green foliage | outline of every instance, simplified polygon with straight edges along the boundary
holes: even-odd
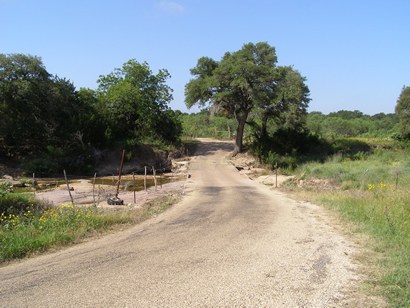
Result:
[[[183,132],[183,136],[188,137],[194,138],[201,137],[210,137],[224,139],[230,139],[235,133],[237,124],[235,120],[221,116],[215,115],[211,115],[206,109],[200,112],[195,114],[180,114],[179,118],[182,124]]]
[[[303,122],[302,118],[306,111],[309,90],[304,83],[305,79],[297,72],[290,67],[276,67],[277,59],[275,49],[267,43],[261,42],[256,44],[250,43],[244,45],[240,50],[231,53],[227,52],[219,62],[206,57],[198,59],[197,66],[190,71],[196,77],[186,84],[186,105],[190,107],[196,104],[203,106],[209,104],[212,111],[237,119],[235,147],[234,153],[242,151],[245,126],[251,114],[253,122],[261,121],[261,134],[264,134],[268,118],[272,117],[284,127],[293,128]]]
[[[276,71],[277,75],[275,86],[275,90],[270,93],[259,105],[257,112],[261,114],[260,118],[253,119],[253,125],[254,132],[263,138],[269,135],[269,132],[273,132],[277,129],[281,129],[291,131],[303,131],[305,125],[307,109],[309,102],[309,90],[305,83],[306,79],[300,75],[300,73],[289,66],[277,67]]]
[[[303,129],[303,126],[296,126],[296,129],[286,129],[279,125],[268,121],[267,124],[265,134],[261,134],[260,128],[256,122],[252,123],[252,132],[253,140],[250,146],[252,152],[259,158],[262,163],[270,164],[268,157],[270,152],[273,152],[284,158],[289,157],[293,157],[296,165],[308,161],[317,161],[322,162],[327,160],[329,156],[337,154],[342,160],[363,160],[377,148],[381,148],[388,149],[397,147],[399,144],[392,139],[363,138],[341,138],[346,135],[361,136],[367,136],[376,134],[370,130],[360,131],[354,123],[367,123],[366,127],[379,127],[382,123],[386,124],[384,132],[379,130],[377,134],[385,136],[390,134],[397,123],[397,118],[393,115],[378,114],[372,117],[364,115],[358,111],[341,111],[327,115],[317,112],[309,113],[307,119],[307,129]],[[285,163],[278,164],[283,167],[288,167]]]
[[[0,198],[4,196],[10,192],[12,191],[12,185],[7,182],[1,182],[0,185]]]
[[[39,210],[47,207],[48,205],[38,200],[34,199],[32,195],[24,193],[12,193],[10,189],[4,190],[4,186],[0,189],[0,214],[8,215],[12,214],[13,215],[20,215],[29,209],[34,209]]]
[[[95,208],[81,208],[65,205],[59,207],[42,209],[41,211],[29,207],[19,215],[11,214],[2,214],[0,217],[0,233],[1,237],[0,246],[0,262],[11,259],[20,258],[25,256],[30,253],[38,251],[43,251],[55,245],[62,245],[74,242],[80,238],[88,235],[94,230],[104,229],[114,224],[127,223],[131,221],[130,217],[121,213],[116,213],[109,215],[100,212]]]
[[[337,153],[349,158],[352,159],[356,156],[360,157],[361,156],[366,155],[363,153],[368,153],[372,151],[372,149],[370,145],[366,142],[358,139],[354,139],[340,138],[331,142],[332,150],[333,151],[329,154],[336,153]]]
[[[251,153],[259,158],[261,163],[274,167],[276,163],[278,167],[291,169],[292,170],[297,167],[297,165],[304,161],[311,160],[316,160],[323,161],[332,151],[330,144],[314,135],[313,135],[306,131],[299,131],[288,129],[279,129],[272,134],[261,137],[255,134],[255,139],[250,145],[250,149]]]
[[[394,307],[406,307],[410,301],[410,240],[410,194],[408,188],[410,184],[410,154],[409,149],[403,148],[398,144],[393,148],[376,150],[372,153],[356,152],[358,159],[354,160],[339,154],[329,159],[324,163],[309,163],[299,166],[296,173],[304,179],[304,184],[307,189],[312,179],[320,179],[332,183],[334,189],[330,192],[325,192],[321,189],[314,189],[309,196],[340,212],[345,219],[355,224],[358,232],[366,233],[374,239],[372,248],[382,254],[376,264],[382,275],[371,276],[371,284],[379,287]],[[376,261],[370,256],[365,261]],[[337,192],[337,187],[343,188]],[[374,262],[370,268],[374,269]]]
[[[98,97],[98,109],[104,120],[107,126],[105,133],[109,143],[114,141],[126,144],[134,144],[144,142],[154,142],[158,140],[168,143],[174,143],[178,141],[182,128],[174,112],[169,109],[167,105],[172,98],[171,89],[164,83],[170,76],[166,70],[161,70],[154,76],[146,62],[141,64],[134,60],[130,60],[124,64],[121,68],[105,76],[101,76],[99,80]]]
[[[403,139],[405,139],[410,140],[410,87],[403,87],[403,88],[399,97],[397,101],[396,108],[396,114],[398,115],[400,122],[400,132]]]
[[[313,133],[324,138],[353,137],[392,137],[397,131],[398,117],[394,114],[388,114],[380,113],[373,116],[365,115],[359,111],[350,111],[343,110],[325,115],[319,112],[312,112],[307,115],[307,128]]]
[[[162,212],[175,202],[176,198],[167,196],[162,199],[154,200],[143,207],[133,210],[105,210],[94,207],[78,207],[70,205],[63,205],[56,207],[51,207],[38,201],[29,198],[23,199],[18,207],[14,206],[15,211],[4,212],[0,212],[0,263],[5,261],[24,257],[32,253],[42,252],[52,247],[57,247],[77,242],[80,239],[108,229],[114,226],[139,222],[149,218]],[[9,195],[15,198],[21,198],[22,194],[16,194],[10,193]]]
[[[147,63],[141,64],[134,60],[127,61],[123,67],[99,79],[99,86],[97,90],[85,89],[76,90],[73,84],[67,80],[48,73],[40,58],[22,54],[0,55],[0,141],[0,157],[17,161],[24,161],[28,171],[41,175],[60,173],[63,168],[69,172],[88,171],[94,164],[93,153],[95,149],[115,146],[130,147],[146,142],[155,144],[174,145],[178,143],[182,128],[178,115],[167,106],[172,97],[172,90],[165,83],[169,76],[167,70],[161,70],[154,76]]]
[[[40,153],[48,146],[70,148],[75,147],[77,141],[76,132],[87,131],[88,123],[80,118],[90,115],[88,111],[78,98],[75,88],[72,83],[65,79],[50,75],[46,70],[40,58],[20,54],[6,55],[0,54],[0,115],[2,119],[0,126],[0,154],[9,157],[17,157]]]
[[[58,170],[60,166],[57,161],[46,157],[42,158],[38,157],[39,158],[34,158],[29,160],[22,164],[27,173],[30,174],[34,173],[38,176],[41,176],[52,175],[56,173],[56,170]]]

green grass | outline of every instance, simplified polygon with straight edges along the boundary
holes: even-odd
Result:
[[[410,303],[410,202],[409,193],[402,190],[394,190],[392,187],[382,188],[376,188],[369,191],[354,195],[346,192],[321,194],[319,201],[329,207],[337,210],[347,221],[352,222],[358,227],[356,231],[368,234],[375,240],[372,249],[382,254],[382,257],[378,264],[379,270],[383,273],[380,279],[374,282],[394,306],[401,307],[407,307]]]
[[[346,159],[339,155],[333,157],[323,164],[311,163],[300,166],[297,172],[307,185],[305,191],[311,200],[319,202],[336,211],[348,222],[356,226],[355,231],[370,236],[373,240],[370,248],[374,251],[373,258],[363,260],[370,270],[369,275],[369,283],[395,307],[410,307],[410,154],[408,150],[402,149],[393,149],[391,150],[378,150],[357,160]],[[309,188],[309,182],[312,178],[319,179],[332,183],[334,189],[330,192],[321,190],[316,187]]]
[[[158,214],[165,210],[176,201],[176,197],[167,197],[155,200],[139,208],[134,209],[120,208],[113,210],[90,207],[78,207],[70,205],[64,205],[57,207],[51,207],[44,203],[41,208],[37,200],[16,194],[9,193],[0,197],[1,199],[13,202],[16,199],[23,198],[26,203],[11,204],[8,212],[4,211],[0,214],[0,263],[24,257],[37,253],[75,243],[87,237],[121,226],[135,224]]]

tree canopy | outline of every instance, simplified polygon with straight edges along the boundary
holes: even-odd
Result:
[[[276,67],[277,59],[275,48],[263,41],[255,44],[251,43],[246,44],[239,50],[235,52],[227,52],[219,62],[207,57],[203,57],[199,59],[195,68],[191,69],[191,74],[195,77],[186,84],[185,91],[186,97],[185,102],[188,107],[198,104],[200,106],[209,106],[212,111],[223,114],[229,117],[234,117],[237,121],[235,148],[234,153],[242,152],[245,125],[251,115],[261,117],[263,125],[269,117],[282,118],[285,111],[294,116],[293,120],[288,116],[288,122],[301,122],[297,119],[305,112],[308,101],[308,89],[304,82],[304,78],[290,67],[280,68]],[[291,88],[296,87],[301,94],[300,96]]]
[[[120,68],[105,76],[101,76],[98,81],[99,85],[98,90],[99,109],[107,122],[107,128],[105,132],[108,139],[117,140],[124,140],[129,144],[135,144],[145,141],[150,141],[159,140],[168,143],[177,142],[182,129],[176,118],[173,111],[169,109],[168,105],[172,98],[172,90],[165,82],[170,76],[167,70],[161,69],[155,76],[152,72],[146,62],[140,63],[135,60],[129,60]]]
[[[105,76],[101,76],[98,81],[99,85],[97,90],[83,89],[77,90],[70,81],[48,73],[40,57],[20,54],[0,55],[0,136],[0,155],[11,158],[38,157],[44,157],[44,161],[60,160],[67,167],[67,161],[82,162],[91,157],[95,148],[111,147],[115,144],[126,147],[146,142],[168,145],[178,143],[182,128],[177,116],[168,106],[172,96],[172,89],[165,84],[170,74],[164,69],[154,75],[147,64],[131,60],[125,63],[122,67]]]
[[[406,139],[410,139],[410,87],[403,87],[403,88],[399,97],[397,101],[396,108],[396,112],[399,118],[400,126],[400,132],[403,138]]]
[[[0,124],[0,134],[2,151],[14,155],[31,153],[43,150],[46,146],[61,147],[70,147],[76,143],[75,133],[77,129],[81,129],[80,117],[84,108],[81,101],[77,97],[75,88],[70,81],[48,73],[40,58],[28,55],[19,54],[5,55],[0,53],[0,116],[2,120]]]

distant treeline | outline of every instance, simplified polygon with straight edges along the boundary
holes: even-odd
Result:
[[[223,116],[211,115],[208,110],[204,110],[200,112],[188,114],[189,113],[180,113],[179,118],[182,124],[183,132],[183,137],[186,138],[212,137],[214,138],[229,139],[233,137],[235,133],[237,125],[237,121],[232,118],[228,118]]]
[[[384,138],[388,137],[397,138],[399,135],[399,119],[397,114],[389,114],[379,113],[372,116],[363,114],[361,111],[350,111],[342,110],[337,112],[333,112],[326,115],[320,112],[310,112],[307,117],[307,128],[313,133],[321,137],[329,138],[342,137],[380,137]]]
[[[401,139],[399,117],[395,114],[387,114],[381,113],[370,116],[356,110],[352,111],[341,110],[326,115],[320,112],[311,112],[306,115],[306,124],[302,130],[296,130],[280,127],[271,123],[268,130],[270,135],[264,138],[260,138],[253,125],[249,125],[246,130],[244,139],[250,152],[259,158],[260,162],[268,165],[289,168],[294,168],[299,164],[306,161],[323,161],[329,156],[338,153],[353,157],[369,150],[372,148],[363,140],[353,140],[348,138],[372,138],[397,140]],[[216,115],[212,115],[209,111],[205,110],[194,114],[179,113],[179,118],[182,123],[184,137],[198,137],[233,138],[237,123],[234,119]]]
[[[399,135],[399,119],[396,113],[392,113],[388,114],[380,113],[370,116],[356,110],[352,111],[341,110],[327,114],[315,111],[307,114],[306,123],[306,127],[310,133],[323,138],[360,137],[397,138]],[[215,115],[211,115],[207,110],[201,112],[190,114],[180,114],[179,117],[182,123],[183,129],[183,135],[186,137],[206,137],[227,138],[232,137],[236,129],[236,123],[235,119]],[[252,132],[249,128],[247,133],[248,137]]]

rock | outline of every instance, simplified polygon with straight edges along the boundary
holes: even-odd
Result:
[[[259,173],[260,174],[265,173],[265,174],[269,171],[265,170],[267,169],[261,168],[254,167],[253,169],[252,167],[252,171],[255,173]]]
[[[189,164],[191,162],[187,161],[174,161],[173,159],[172,164],[172,168],[177,172],[184,172],[188,170]]]
[[[14,186],[12,187],[17,187],[21,188],[23,187],[27,187],[26,184],[18,181],[13,181],[12,185]]]
[[[15,180],[11,177],[6,179],[0,180],[0,183],[7,183],[12,186],[15,187],[26,187],[26,184],[22,182]]]
[[[250,170],[242,169],[244,170],[240,170],[239,173],[242,174],[247,175],[248,176],[252,174],[252,171]]]

